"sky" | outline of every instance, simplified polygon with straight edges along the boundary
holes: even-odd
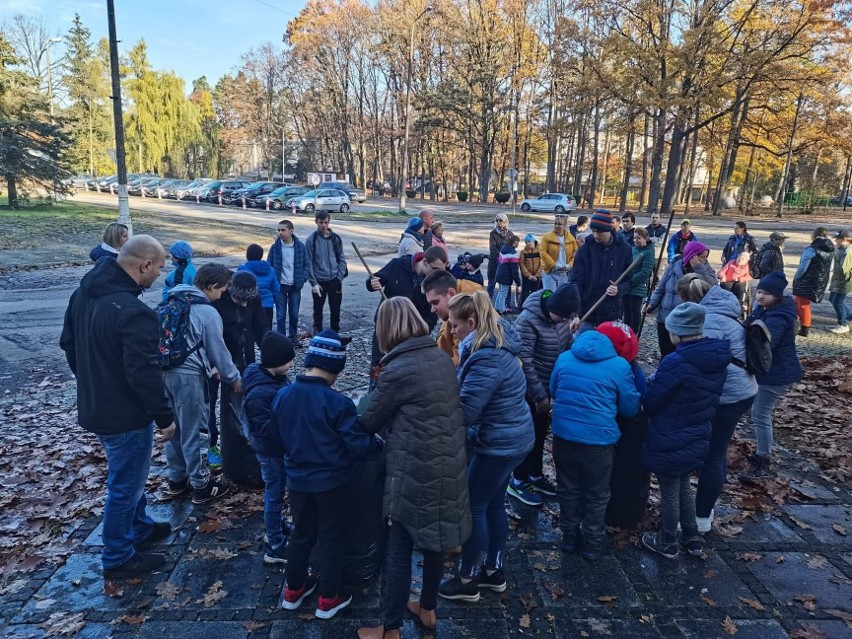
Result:
[[[212,86],[223,75],[232,71],[238,66],[243,53],[266,42],[280,43],[288,21],[294,19],[306,2],[301,0],[115,0],[116,25],[119,50],[122,54],[143,36],[147,40],[150,63],[156,70],[172,70],[185,79],[188,92],[193,79],[206,75]],[[0,0],[0,23],[18,13],[31,17],[43,17],[49,30],[59,36],[64,36],[70,26],[75,12],[80,14],[84,26],[91,30],[94,42],[108,35],[106,0]]]

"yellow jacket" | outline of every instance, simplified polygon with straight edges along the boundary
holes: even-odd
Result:
[[[457,367],[459,363],[458,340],[457,336],[452,333],[452,327],[448,321],[444,321],[442,328],[437,337],[437,347],[452,357],[454,363]],[[458,279],[456,290],[457,294],[472,294],[476,292],[485,290],[482,286],[469,280]]]
[[[544,234],[540,243],[540,250],[542,266],[543,271],[547,273],[551,272],[555,266],[559,256],[560,248],[560,243],[559,239],[553,231]],[[564,236],[566,262],[569,266],[573,265],[574,257],[578,248],[576,240],[570,232],[565,231]]]

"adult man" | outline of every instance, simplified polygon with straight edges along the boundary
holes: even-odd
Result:
[[[323,330],[323,311],[326,299],[329,301],[331,329],[340,333],[340,312],[342,301],[342,281],[348,275],[348,271],[341,238],[330,229],[330,214],[326,212],[316,212],[315,219],[317,229],[308,236],[305,242],[310,269],[306,275],[312,288],[313,302],[313,329],[315,335]]]
[[[773,232],[769,239],[760,250],[758,258],[758,263],[759,277],[761,278],[773,271],[784,272],[783,250],[783,246],[787,236],[781,232]]]
[[[722,252],[722,266],[733,260],[736,260],[739,255],[746,251],[752,254],[756,253],[756,247],[754,239],[747,231],[747,226],[745,222],[739,221],[735,223],[734,234],[730,236]]]
[[[622,231],[623,230],[622,221],[621,217],[617,215],[612,215],[612,231],[617,237],[621,237]]]
[[[675,256],[682,255],[683,250],[687,243],[699,240],[691,230],[690,220],[684,219],[681,224],[681,228],[679,232],[670,238],[667,250],[669,263],[675,260]]]
[[[666,231],[666,227],[661,224],[661,215],[657,212],[652,213],[650,220],[651,224],[645,227],[648,232],[650,240],[657,246],[661,243]]]
[[[622,298],[630,291],[630,277],[626,278],[616,287],[613,283],[632,263],[630,247],[612,233],[611,213],[604,210],[597,210],[593,215],[590,224],[595,241],[586,241],[578,250],[570,276],[570,281],[577,285],[580,293],[581,305],[580,317],[584,316],[605,292],[606,298],[582,324],[579,330],[589,330],[604,322],[622,318]]]
[[[268,251],[267,260],[275,272],[280,284],[280,293],[275,302],[276,312],[276,328],[278,332],[286,333],[290,340],[297,344],[297,333],[302,289],[311,270],[311,265],[305,244],[294,234],[294,227],[291,221],[285,219],[278,223],[278,238]],[[289,311],[289,324],[286,323]]]
[[[163,554],[143,552],[146,547],[169,536],[171,529],[169,523],[152,521],[146,512],[145,486],[150,467],[155,423],[164,441],[170,439],[177,429],[168,403],[157,356],[160,331],[158,315],[137,297],[153,284],[165,264],[166,251],[152,236],[140,235],[131,238],[124,244],[115,260],[101,260],[82,278],[80,286],[72,295],[65,316],[60,345],[77,380],[78,423],[86,430],[97,434],[105,450],[108,474],[102,538],[104,545],[102,560],[105,579],[132,577],[151,572],[164,562]]]
[[[567,219],[563,216],[556,216],[553,225],[553,230],[544,234],[540,244],[540,255],[543,274],[542,281],[543,289],[554,291],[562,284],[567,283],[570,269],[577,251],[577,241],[571,234],[566,231]]]
[[[622,221],[623,227],[621,233],[621,237],[628,245],[633,246],[634,244],[635,220],[635,216],[631,213],[627,213],[622,216]]]
[[[487,292],[492,299],[496,285],[496,274],[499,255],[502,248],[514,234],[508,228],[508,216],[504,213],[500,213],[495,216],[495,227],[491,231],[489,235],[489,263],[487,271],[488,282],[487,283]]]
[[[432,233],[431,229],[434,221],[433,211],[428,208],[423,208],[417,216],[423,221],[424,229],[422,238],[424,251],[428,250],[432,245]]]
[[[452,327],[449,321],[449,311],[448,306],[449,300],[457,294],[471,294],[485,289],[478,284],[468,280],[458,280],[447,270],[436,270],[426,276],[422,283],[421,288],[432,310],[443,322],[442,328],[437,338],[437,344],[439,348],[452,357],[455,365],[459,365],[458,336],[452,331]]]
[[[578,216],[576,224],[570,225],[569,230],[572,236],[576,239],[579,233],[583,233],[587,230],[589,218],[584,215]]]

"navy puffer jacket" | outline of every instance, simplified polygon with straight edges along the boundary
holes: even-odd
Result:
[[[249,437],[249,443],[252,449],[259,455],[266,457],[282,457],[285,451],[272,414],[272,408],[273,402],[279,390],[290,381],[285,377],[273,377],[257,363],[248,366],[243,373],[244,407],[248,423]]]
[[[462,408],[468,433],[468,443],[472,452],[491,457],[515,457],[527,454],[532,449],[535,437],[531,413],[525,400],[526,382],[520,358],[521,342],[517,333],[508,323],[502,322],[505,338],[502,347],[498,348],[493,338],[474,353],[467,346],[460,355],[459,375]]]
[[[527,384],[527,396],[534,401],[548,400],[550,379],[557,359],[561,353],[569,349],[574,338],[567,322],[553,323],[545,311],[542,296],[544,291],[536,291],[528,296],[523,305],[523,310],[513,326],[520,336],[522,344],[520,356],[522,360]]]
[[[657,371],[650,381],[643,405],[644,411],[651,418],[642,456],[643,463],[652,472],[663,475],[680,476],[702,466],[708,452],[712,419],[716,412],[727,376],[727,367],[732,360],[729,341],[709,338],[682,342],[677,345],[675,352],[663,358]]]
[[[759,385],[774,385],[778,386],[792,384],[802,380],[802,370],[795,344],[797,312],[792,297],[786,295],[781,302],[766,309],[759,307],[746,322],[748,324],[755,319],[763,320],[771,334],[772,365],[768,374],[755,376]]]

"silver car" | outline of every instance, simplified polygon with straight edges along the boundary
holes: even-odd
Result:
[[[577,203],[572,195],[559,193],[545,193],[537,198],[528,198],[523,200],[520,205],[521,210],[525,212],[532,211],[542,211],[559,213],[563,213],[567,211],[572,211],[577,209]]]
[[[350,207],[350,197],[344,192],[337,189],[314,189],[304,194],[290,199],[285,203],[284,207],[289,209],[292,208],[297,212],[305,212],[309,214],[318,211],[338,211],[344,213],[349,211]]]

